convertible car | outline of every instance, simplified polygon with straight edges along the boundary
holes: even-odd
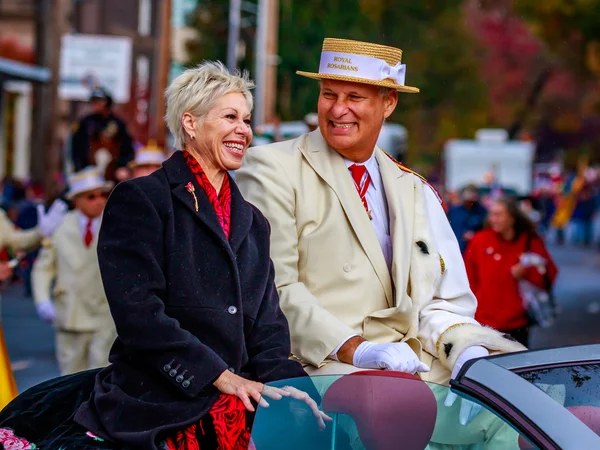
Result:
[[[368,371],[342,376],[323,376],[310,379],[322,396],[320,407],[332,419],[323,430],[319,429],[310,411],[297,400],[283,399],[257,411],[252,433],[252,440],[257,450],[278,449],[363,449],[369,450],[478,449],[554,449],[575,450],[600,449],[600,345],[587,345],[494,356],[471,361],[464,366],[450,388],[422,381],[416,377],[396,372]],[[306,379],[279,381],[271,385],[279,387],[290,385],[305,389]],[[465,405],[471,413],[468,420],[464,420]]]

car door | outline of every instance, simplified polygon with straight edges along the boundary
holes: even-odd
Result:
[[[258,407],[252,431],[252,442],[257,450],[286,449],[390,450],[395,449],[411,450],[436,449],[468,450],[489,449],[508,450],[524,448],[536,448],[507,421],[503,417],[483,407],[467,425],[461,425],[459,418],[466,398],[458,398],[451,406],[447,403],[449,387],[423,382],[417,377],[397,372],[383,371],[368,371],[342,376],[321,376],[280,381],[268,384],[266,388],[290,386],[304,392],[311,392],[320,410],[328,415],[331,421],[325,421],[325,429],[320,429],[312,412],[305,402],[289,397],[276,401],[264,396],[270,404],[268,408]]]
[[[516,353],[469,361],[451,384],[453,390],[484,404],[510,423],[539,448],[571,450],[600,448],[600,345],[589,345]]]

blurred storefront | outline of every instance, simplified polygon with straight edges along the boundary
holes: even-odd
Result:
[[[0,56],[14,62],[48,67],[52,76],[48,87],[38,89],[30,84],[32,80],[20,78],[3,84],[2,121],[2,144],[0,158],[0,177],[10,174],[22,178],[30,175],[39,180],[49,177],[48,164],[55,170],[65,166],[57,160],[64,160],[72,122],[89,110],[85,95],[75,98],[65,95],[63,79],[58,60],[62,42],[74,36],[122,39],[130,43],[126,73],[117,84],[126,90],[115,96],[115,112],[124,119],[135,140],[144,145],[150,139],[156,139],[161,146],[165,142],[164,105],[164,90],[172,73],[171,54],[185,46],[186,30],[180,33],[184,15],[196,6],[198,0],[0,0]],[[53,135],[45,130],[54,130]],[[54,97],[55,88],[59,95]]]
[[[50,79],[49,69],[0,58],[0,178],[9,177],[19,180],[25,180],[29,175],[29,170],[31,155],[31,121],[32,99],[32,83],[47,83]]]
[[[35,28],[35,0],[0,0],[0,178],[9,177],[19,180],[24,180],[29,176],[31,155],[32,106],[33,94],[32,83],[48,83],[51,73],[45,68],[34,66]]]

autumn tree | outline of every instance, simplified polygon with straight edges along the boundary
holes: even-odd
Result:
[[[583,80],[600,75],[600,3],[596,0],[548,0],[544,1],[528,0],[514,1],[514,7],[517,13],[528,19],[533,30],[543,39],[550,49],[560,60],[567,67]]]
[[[513,10],[527,19],[532,30],[542,39],[552,56],[555,67],[562,72],[563,87],[546,93],[546,101],[540,117],[540,125],[542,134],[547,137],[540,145],[549,147],[549,151],[560,148],[570,154],[570,159],[575,159],[582,149],[592,154],[592,161],[600,161],[600,131],[597,126],[600,113],[600,91],[598,81],[600,74],[600,3],[596,0],[553,0],[549,1],[519,0],[512,3]],[[566,85],[569,77],[573,80]]]
[[[282,0],[279,37],[281,61],[279,68],[279,106],[284,119],[298,118],[315,109],[318,90],[316,81],[295,76],[295,70],[317,71],[322,41],[326,36],[368,41],[403,48],[403,61],[407,66],[406,84],[421,88],[421,94],[401,94],[399,106],[390,120],[404,124],[409,130],[413,160],[420,159],[430,164],[439,159],[439,152],[445,140],[451,137],[472,136],[476,129],[487,124],[485,87],[480,79],[474,41],[462,27],[460,2],[445,0],[428,0],[417,2],[406,0],[363,0],[357,1],[335,0],[328,2],[309,0],[301,2]]]

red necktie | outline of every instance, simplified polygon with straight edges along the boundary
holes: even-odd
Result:
[[[85,229],[84,239],[84,243],[86,247],[90,246],[93,240],[92,224],[92,220],[90,219],[89,218]]]
[[[362,202],[370,218],[371,218],[366,197],[366,193],[370,184],[371,180],[370,176],[367,171],[366,167],[363,165],[352,164],[349,168],[356,188]]]

